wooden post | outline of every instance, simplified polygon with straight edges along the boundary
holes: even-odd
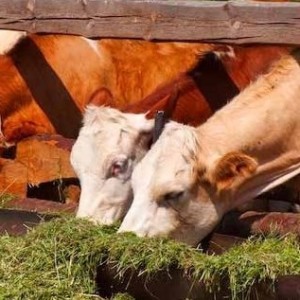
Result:
[[[245,43],[267,43],[300,44],[300,3],[240,2],[192,1],[167,1],[159,0],[155,1],[143,0],[83,0],[79,1],[73,0],[0,0],[0,28],[5,29],[25,30],[31,32],[48,32],[67,34],[76,34],[91,37],[136,38],[150,40],[199,41],[240,44]]]

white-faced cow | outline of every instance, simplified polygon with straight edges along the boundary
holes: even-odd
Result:
[[[169,236],[192,245],[196,244],[210,232],[226,212],[262,193],[284,182],[300,173],[300,82],[299,49],[290,56],[284,56],[275,63],[268,74],[262,76],[242,92],[231,102],[219,111],[200,127],[195,128],[171,122],[166,127],[158,140],[133,171],[132,180],[134,196],[132,204],[121,226],[119,232],[132,231],[141,236]]]

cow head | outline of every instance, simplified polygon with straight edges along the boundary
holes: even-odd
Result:
[[[232,208],[234,196],[239,188],[246,182],[248,177],[255,172],[257,164],[254,159],[242,153],[229,153],[222,157],[216,156],[207,160],[205,145],[201,146],[201,140],[195,128],[173,123],[169,123],[158,141],[136,167],[132,176],[132,184],[134,195],[133,203],[124,219],[119,231],[132,231],[141,236],[169,236],[192,245],[196,244],[210,232],[221,219],[225,212]]]
[[[77,217],[87,217],[98,223],[105,224],[110,224],[117,220],[121,219],[127,211],[132,199],[131,180],[132,170],[148,149],[154,124],[153,120],[147,120],[144,114],[135,114],[123,113],[116,109],[98,105],[104,103],[109,103],[111,96],[107,90],[102,90],[99,97],[99,92],[87,107],[84,116],[83,126],[73,147],[71,154],[71,163],[80,180],[81,188],[81,193],[78,211],[77,212]]]

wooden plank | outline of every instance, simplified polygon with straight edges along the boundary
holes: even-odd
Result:
[[[83,0],[79,1],[73,0],[21,0],[0,0],[0,28],[7,29],[26,30],[30,32],[50,32],[68,34],[78,34],[89,37],[140,38],[148,40],[169,40],[218,42],[239,44],[244,43],[271,43],[300,44],[300,3],[232,2],[187,1],[145,0]]]
[[[11,194],[22,198],[26,197],[27,189],[27,170],[25,166],[21,163],[14,160],[4,159],[0,157],[0,196],[7,194]]]
[[[71,143],[71,139],[66,139],[58,135],[43,135],[39,136],[33,136],[21,141],[17,144],[16,157],[16,161],[27,167],[26,178],[28,185],[38,185],[47,182],[67,178],[77,178],[70,163],[70,148],[68,144]]]

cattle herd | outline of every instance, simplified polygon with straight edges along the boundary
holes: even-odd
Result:
[[[131,231],[140,236],[168,236],[194,246],[213,230],[227,212],[248,203],[257,196],[289,181],[300,173],[300,49],[293,47],[254,45],[244,47],[215,44],[185,43],[153,43],[141,41],[117,40],[90,40],[81,37],[57,35],[29,35],[2,31],[0,37],[6,47],[0,50],[0,75],[5,83],[0,92],[1,142],[3,147],[13,144],[26,137],[42,133],[59,133],[77,139],[71,152],[70,161],[80,181],[81,193],[77,213],[77,217],[87,217],[100,225],[122,221],[118,232]]]

